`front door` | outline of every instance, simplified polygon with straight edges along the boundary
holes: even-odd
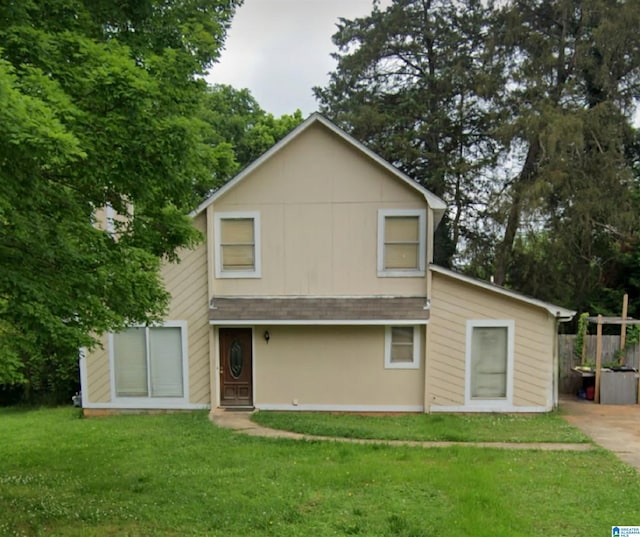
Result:
[[[252,328],[219,328],[221,402],[221,406],[253,406],[252,385]]]

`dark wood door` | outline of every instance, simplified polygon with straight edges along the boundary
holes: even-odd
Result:
[[[219,328],[220,362],[221,400],[221,406],[253,406],[252,385],[252,328]]]

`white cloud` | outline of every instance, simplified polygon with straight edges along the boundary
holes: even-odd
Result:
[[[212,83],[229,84],[237,88],[248,88],[263,109],[276,115],[291,113],[299,107],[305,116],[316,110],[317,104],[312,94],[312,86],[324,86],[328,80],[328,73],[334,69],[336,63],[329,55],[337,50],[331,41],[339,17],[351,19],[369,14],[372,9],[372,0],[246,0],[237,11],[220,62],[213,66],[207,80]],[[381,2],[387,6],[389,0]]]

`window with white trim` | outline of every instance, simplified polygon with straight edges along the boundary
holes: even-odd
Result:
[[[420,367],[420,326],[387,326],[385,329],[385,368],[410,369],[416,369]]]
[[[214,220],[216,249],[215,262],[216,278],[257,278],[261,276],[260,244],[260,217],[258,212],[229,212],[225,213],[216,213]]]
[[[471,402],[503,401],[510,402],[512,395],[513,355],[514,321],[496,320],[467,321],[467,380],[467,399]]]
[[[185,381],[186,337],[186,323],[177,322],[163,326],[141,327],[132,327],[112,335],[112,353],[114,373],[114,390],[116,398],[184,398],[186,393]]]
[[[426,244],[426,209],[379,209],[378,214],[378,276],[388,276],[392,277],[405,276],[424,276],[425,272]]]

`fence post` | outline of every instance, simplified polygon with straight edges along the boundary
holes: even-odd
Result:
[[[595,384],[594,403],[600,403],[600,380],[602,360],[602,315],[599,314],[597,318],[597,328],[596,351],[596,359]]]

